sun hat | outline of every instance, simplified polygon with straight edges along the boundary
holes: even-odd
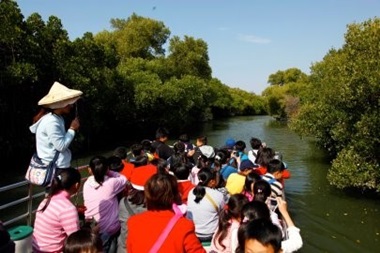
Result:
[[[37,104],[51,109],[65,108],[63,107],[67,106],[67,105],[75,103],[80,97],[83,93],[83,92],[78,90],[70,89],[67,87],[58,82],[54,82],[54,83],[50,89],[48,94],[41,99]]]

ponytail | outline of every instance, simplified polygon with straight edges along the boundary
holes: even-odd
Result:
[[[206,189],[205,188],[212,179],[215,179],[215,174],[211,172],[212,171],[208,168],[202,168],[197,174],[199,181],[198,185],[193,189],[193,193],[195,196],[195,202],[198,203],[202,200],[206,193]]]
[[[81,175],[79,171],[73,168],[69,168],[63,170],[57,175],[53,178],[50,190],[49,191],[45,205],[38,211],[44,212],[50,203],[52,197],[57,194],[63,190],[69,191],[73,185],[77,184],[75,183],[80,183],[81,179]]]
[[[222,246],[224,251],[226,247],[223,243],[224,238],[225,239],[228,234],[228,231],[231,225],[231,224],[230,220],[233,218],[237,220],[239,219],[241,215],[241,211],[246,203],[248,203],[248,199],[242,194],[234,194],[229,198],[228,203],[224,206],[223,210],[219,213],[219,220],[218,229],[215,236],[213,240],[217,240],[218,244]]]
[[[90,161],[89,165],[92,173],[94,177],[96,182],[101,186],[105,179],[105,176],[107,172],[109,167],[106,158],[102,156],[94,156]]]
[[[265,202],[267,199],[271,194],[271,188],[270,184],[266,181],[262,179],[255,182],[253,188],[254,196],[254,200]]]
[[[32,119],[33,124],[37,122],[39,120],[45,115],[51,111],[52,110],[50,110],[47,108],[41,107],[39,111],[33,118],[33,121]]]

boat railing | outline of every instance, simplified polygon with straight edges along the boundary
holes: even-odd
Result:
[[[0,194],[5,194],[9,193],[8,197],[11,196],[11,193],[16,190],[24,187],[28,187],[27,194],[22,195],[16,199],[2,204],[0,206],[0,211],[8,211],[7,213],[10,218],[6,218],[6,220],[2,220],[3,226],[8,226],[20,221],[24,221],[28,226],[32,226],[33,218],[34,214],[36,213],[38,205],[33,205],[34,200],[40,198],[45,195],[45,187],[37,187],[41,189],[34,193],[34,186],[30,184],[25,180],[22,181],[12,184],[6,186],[0,187]],[[12,212],[11,213],[11,209],[18,205],[23,204],[24,202],[27,206],[26,212],[22,212],[21,214],[17,214],[17,212]],[[77,169],[82,172],[89,167],[85,165],[86,166],[79,166]],[[80,173],[82,174],[82,182],[86,180],[88,176],[83,176],[84,173]],[[82,190],[78,194],[82,194]],[[14,213],[15,215],[11,214]],[[3,219],[4,217],[0,218]],[[37,207],[33,208],[35,206]]]

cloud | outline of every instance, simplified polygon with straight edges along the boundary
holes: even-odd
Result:
[[[239,40],[251,43],[264,44],[272,43],[271,42],[271,40],[269,39],[258,37],[259,36],[249,35],[239,34],[238,37]]]

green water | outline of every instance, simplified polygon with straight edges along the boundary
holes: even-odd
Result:
[[[310,139],[302,139],[288,129],[284,124],[277,122],[270,117],[262,116],[259,117],[237,117],[221,121],[215,121],[205,125],[203,133],[209,137],[209,144],[216,146],[222,146],[227,138],[231,137],[245,141],[248,147],[250,137],[258,137],[270,147],[281,152],[292,174],[291,178],[284,183],[290,212],[296,224],[300,228],[304,243],[304,247],[298,252],[338,252],[380,252],[380,204],[379,200],[366,199],[362,196],[349,196],[330,186],[325,178],[330,165],[323,151],[316,148]]]
[[[296,224],[300,229],[304,242],[304,246],[299,252],[309,253],[318,252],[348,253],[355,252],[380,252],[380,204],[379,200],[368,199],[358,195],[352,196],[330,187],[326,179],[326,174],[330,165],[323,151],[316,148],[310,139],[301,139],[284,125],[267,116],[258,116],[254,117],[236,117],[224,120],[217,120],[195,128],[196,132],[188,133],[193,138],[201,134],[208,136],[209,144],[218,147],[223,146],[226,139],[231,137],[237,140],[244,140],[249,147],[249,138],[257,137],[266,142],[269,147],[281,152],[292,174],[291,178],[286,181],[285,190],[290,212]],[[23,179],[24,169],[17,172],[11,169],[1,181],[10,182],[5,178],[10,177],[14,180]],[[86,164],[89,160],[90,156],[79,159],[72,161],[74,166]],[[128,145],[134,141],[129,140],[124,143],[118,143],[114,145],[116,147],[120,145]],[[0,203],[11,196],[1,195]],[[0,212],[0,219],[4,217],[4,213]],[[100,153],[110,154],[109,150]],[[151,137],[150,136],[145,136],[138,140]]]

